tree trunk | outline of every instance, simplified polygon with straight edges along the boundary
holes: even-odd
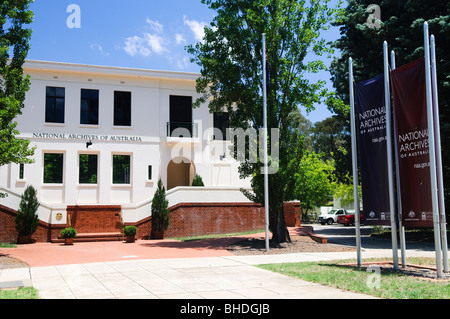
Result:
[[[275,212],[274,212],[272,220],[272,240],[274,243],[278,243],[291,242],[291,240],[285,221],[283,207]]]

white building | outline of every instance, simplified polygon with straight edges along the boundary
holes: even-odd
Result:
[[[39,216],[42,221],[51,224],[66,223],[66,207],[70,205],[96,206],[103,205],[121,205],[123,222],[136,222],[150,216],[150,204],[160,177],[168,192],[168,197],[171,206],[181,202],[210,201],[249,202],[239,191],[239,187],[249,187],[249,180],[239,180],[238,163],[231,158],[227,146],[228,142],[213,134],[213,127],[227,126],[226,113],[211,114],[206,104],[193,110],[192,104],[198,96],[194,87],[199,74],[108,67],[36,61],[26,61],[23,71],[31,76],[31,85],[26,97],[23,114],[17,118],[20,137],[31,140],[31,146],[35,146],[34,163],[25,165],[9,164],[0,168],[0,190],[8,192],[10,196],[5,200],[6,206],[18,207],[19,196],[28,185],[32,185],[37,189],[40,202]],[[187,188],[196,173],[202,177],[205,188]]]

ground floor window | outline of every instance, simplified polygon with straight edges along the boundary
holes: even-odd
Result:
[[[97,184],[98,155],[94,154],[79,154],[79,184]]]
[[[113,184],[130,184],[130,165],[131,167],[130,155],[113,155]]]
[[[63,173],[64,153],[45,153],[44,156],[44,184],[63,184]]]

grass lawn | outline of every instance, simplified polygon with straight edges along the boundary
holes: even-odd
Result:
[[[380,276],[372,271],[368,271],[364,268],[349,267],[345,267],[341,264],[355,261],[346,259],[345,261],[318,262],[308,262],[258,265],[258,267],[301,279],[312,282],[354,292],[361,293],[387,299],[450,299],[450,281],[445,281],[437,282],[415,278],[403,274],[397,273],[381,272]],[[433,258],[410,258],[407,263],[427,265],[433,265]],[[366,261],[379,261],[388,259],[371,259]]]
[[[0,299],[39,299],[38,290],[32,287],[20,287],[22,288],[14,289],[0,289]]]

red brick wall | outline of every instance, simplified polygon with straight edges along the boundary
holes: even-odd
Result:
[[[265,227],[264,209],[261,205],[253,203],[183,203],[171,207],[172,212],[170,226],[166,233],[165,237],[179,237],[184,236],[238,232],[261,229]],[[121,206],[68,206],[67,211],[72,227],[76,228],[78,233],[109,233],[121,231]],[[0,205],[0,242],[16,242],[17,234],[14,221],[15,211]],[[46,242],[58,238],[60,231],[67,225],[50,225],[40,221],[38,228],[32,237],[35,241]],[[285,203],[285,217],[288,226],[294,226],[300,223],[299,203]],[[136,237],[140,239],[149,237],[151,230],[151,216],[136,223],[128,223],[124,225],[135,225],[138,229]]]
[[[17,213],[17,211],[4,206],[0,204],[0,242],[16,243],[18,238],[18,234],[15,228],[15,224],[14,220]],[[50,229],[50,225],[40,220],[38,226],[35,232],[32,236],[32,241],[45,242],[50,240],[50,235],[51,231]]]
[[[291,201],[293,202],[288,202],[284,203],[284,213],[286,225],[289,227],[292,227],[301,226],[301,213],[300,202],[296,201]]]
[[[166,233],[166,237],[174,237],[195,235],[214,234],[246,231],[260,229],[264,229],[264,209],[261,205],[252,203],[182,203],[172,207],[171,222],[169,228]]]
[[[16,213],[16,212],[4,206],[0,205],[0,242],[4,242],[11,243],[16,242],[17,238],[17,232],[15,228],[15,224],[14,220]]]
[[[121,206],[114,205],[104,206],[94,206],[96,205],[88,206],[67,206],[67,213],[71,226],[76,229],[78,233],[103,233],[121,232]]]

